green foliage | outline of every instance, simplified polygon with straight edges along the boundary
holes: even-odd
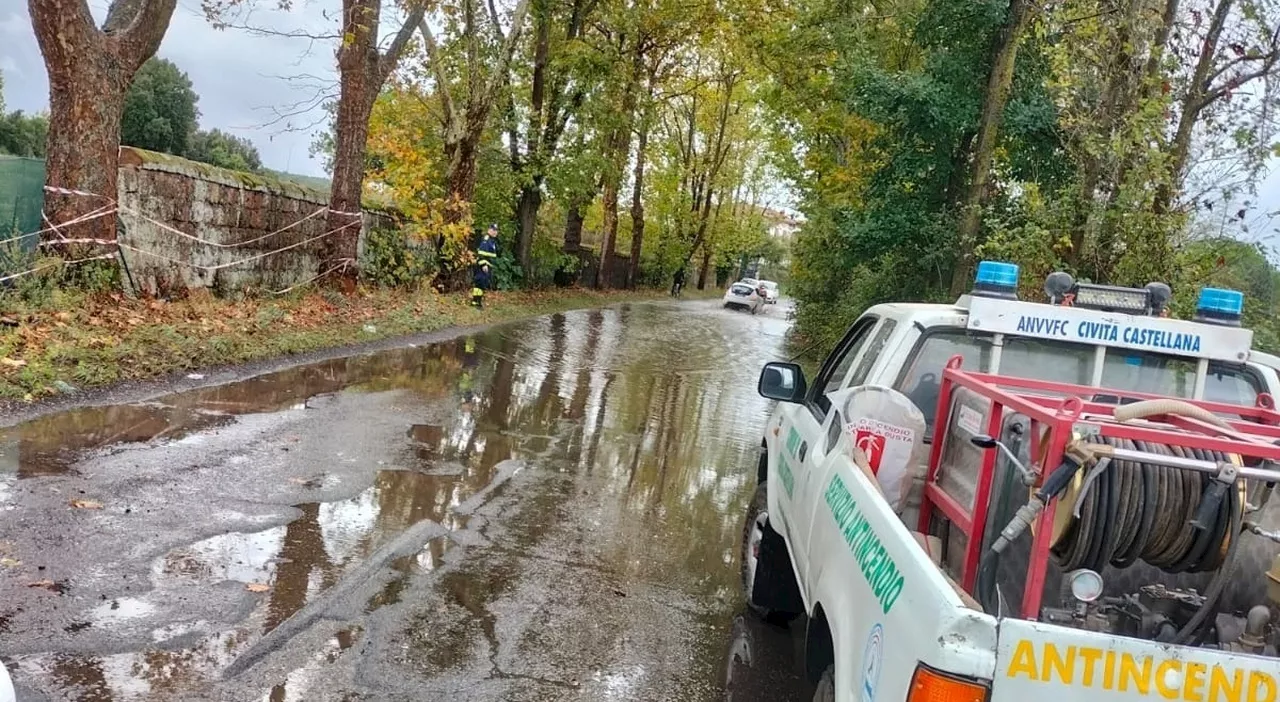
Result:
[[[0,153],[23,157],[43,158],[45,154],[48,128],[48,118],[47,114],[26,115],[20,109],[6,114],[0,108]]]
[[[182,156],[187,153],[196,130],[199,113],[197,106],[198,98],[187,75],[171,62],[154,56],[138,70],[126,95],[121,123],[121,144]]]
[[[139,69],[126,96],[121,125],[121,143],[127,145],[170,154],[228,169],[258,173],[263,172],[260,154],[251,141],[217,129],[198,130],[198,98],[186,73],[168,60],[153,57]],[[0,144],[3,144],[3,127],[0,123]]]
[[[258,173],[263,172],[261,159],[258,151],[250,140],[215,129],[210,130],[199,130],[192,135],[190,146],[185,156],[193,160],[229,169]]]
[[[534,287],[543,287],[551,284],[558,273],[576,278],[581,266],[581,260],[575,255],[564,252],[560,241],[539,227],[532,246],[531,269],[525,272],[524,283]]]
[[[492,267],[493,287],[499,290],[511,290],[517,288],[525,276],[515,257],[509,249],[501,249]]]
[[[373,229],[366,235],[360,261],[360,275],[368,282],[378,286],[393,287],[415,285],[430,279],[437,269],[435,251],[426,243],[407,236],[405,232],[397,229]]]

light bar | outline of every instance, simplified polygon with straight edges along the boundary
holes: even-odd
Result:
[[[1240,326],[1244,300],[1243,293],[1234,290],[1205,287],[1201,290],[1196,309],[1195,321],[1230,326]]]
[[[981,261],[977,267],[973,295],[1009,299],[1017,299],[1017,290],[1019,278],[1019,267],[1015,264],[1005,262],[989,261]]]
[[[1140,315],[1148,314],[1150,306],[1148,290],[1111,286],[1077,283],[1073,306],[1111,312],[1122,312]]]

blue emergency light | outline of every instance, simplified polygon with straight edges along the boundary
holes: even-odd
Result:
[[[1017,290],[1019,279],[1019,266],[1012,263],[992,261],[982,261],[978,263],[972,295],[1009,299],[1017,299]]]
[[[1231,326],[1240,326],[1244,300],[1243,293],[1234,290],[1205,287],[1201,290],[1196,309],[1195,321]]]

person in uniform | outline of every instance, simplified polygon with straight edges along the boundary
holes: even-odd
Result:
[[[473,406],[476,398],[475,389],[475,376],[478,365],[478,357],[474,337],[468,336],[464,342],[464,352],[462,358],[462,366],[458,381],[458,387],[461,397],[463,411],[469,411]]]
[[[498,226],[495,222],[489,226],[476,251],[477,260],[472,293],[472,305],[482,309],[485,292],[492,286],[492,266],[497,257],[497,242]]]

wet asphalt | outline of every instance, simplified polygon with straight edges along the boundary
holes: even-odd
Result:
[[[797,679],[799,627],[781,629],[744,614],[738,579],[741,518],[752,493],[761,430],[770,407],[754,390],[761,364],[784,356],[785,303],[754,316],[704,302],[635,304],[560,314],[465,335],[298,366],[139,402],[71,409],[0,430],[0,657],[14,676],[21,700],[807,700],[812,692]]]

